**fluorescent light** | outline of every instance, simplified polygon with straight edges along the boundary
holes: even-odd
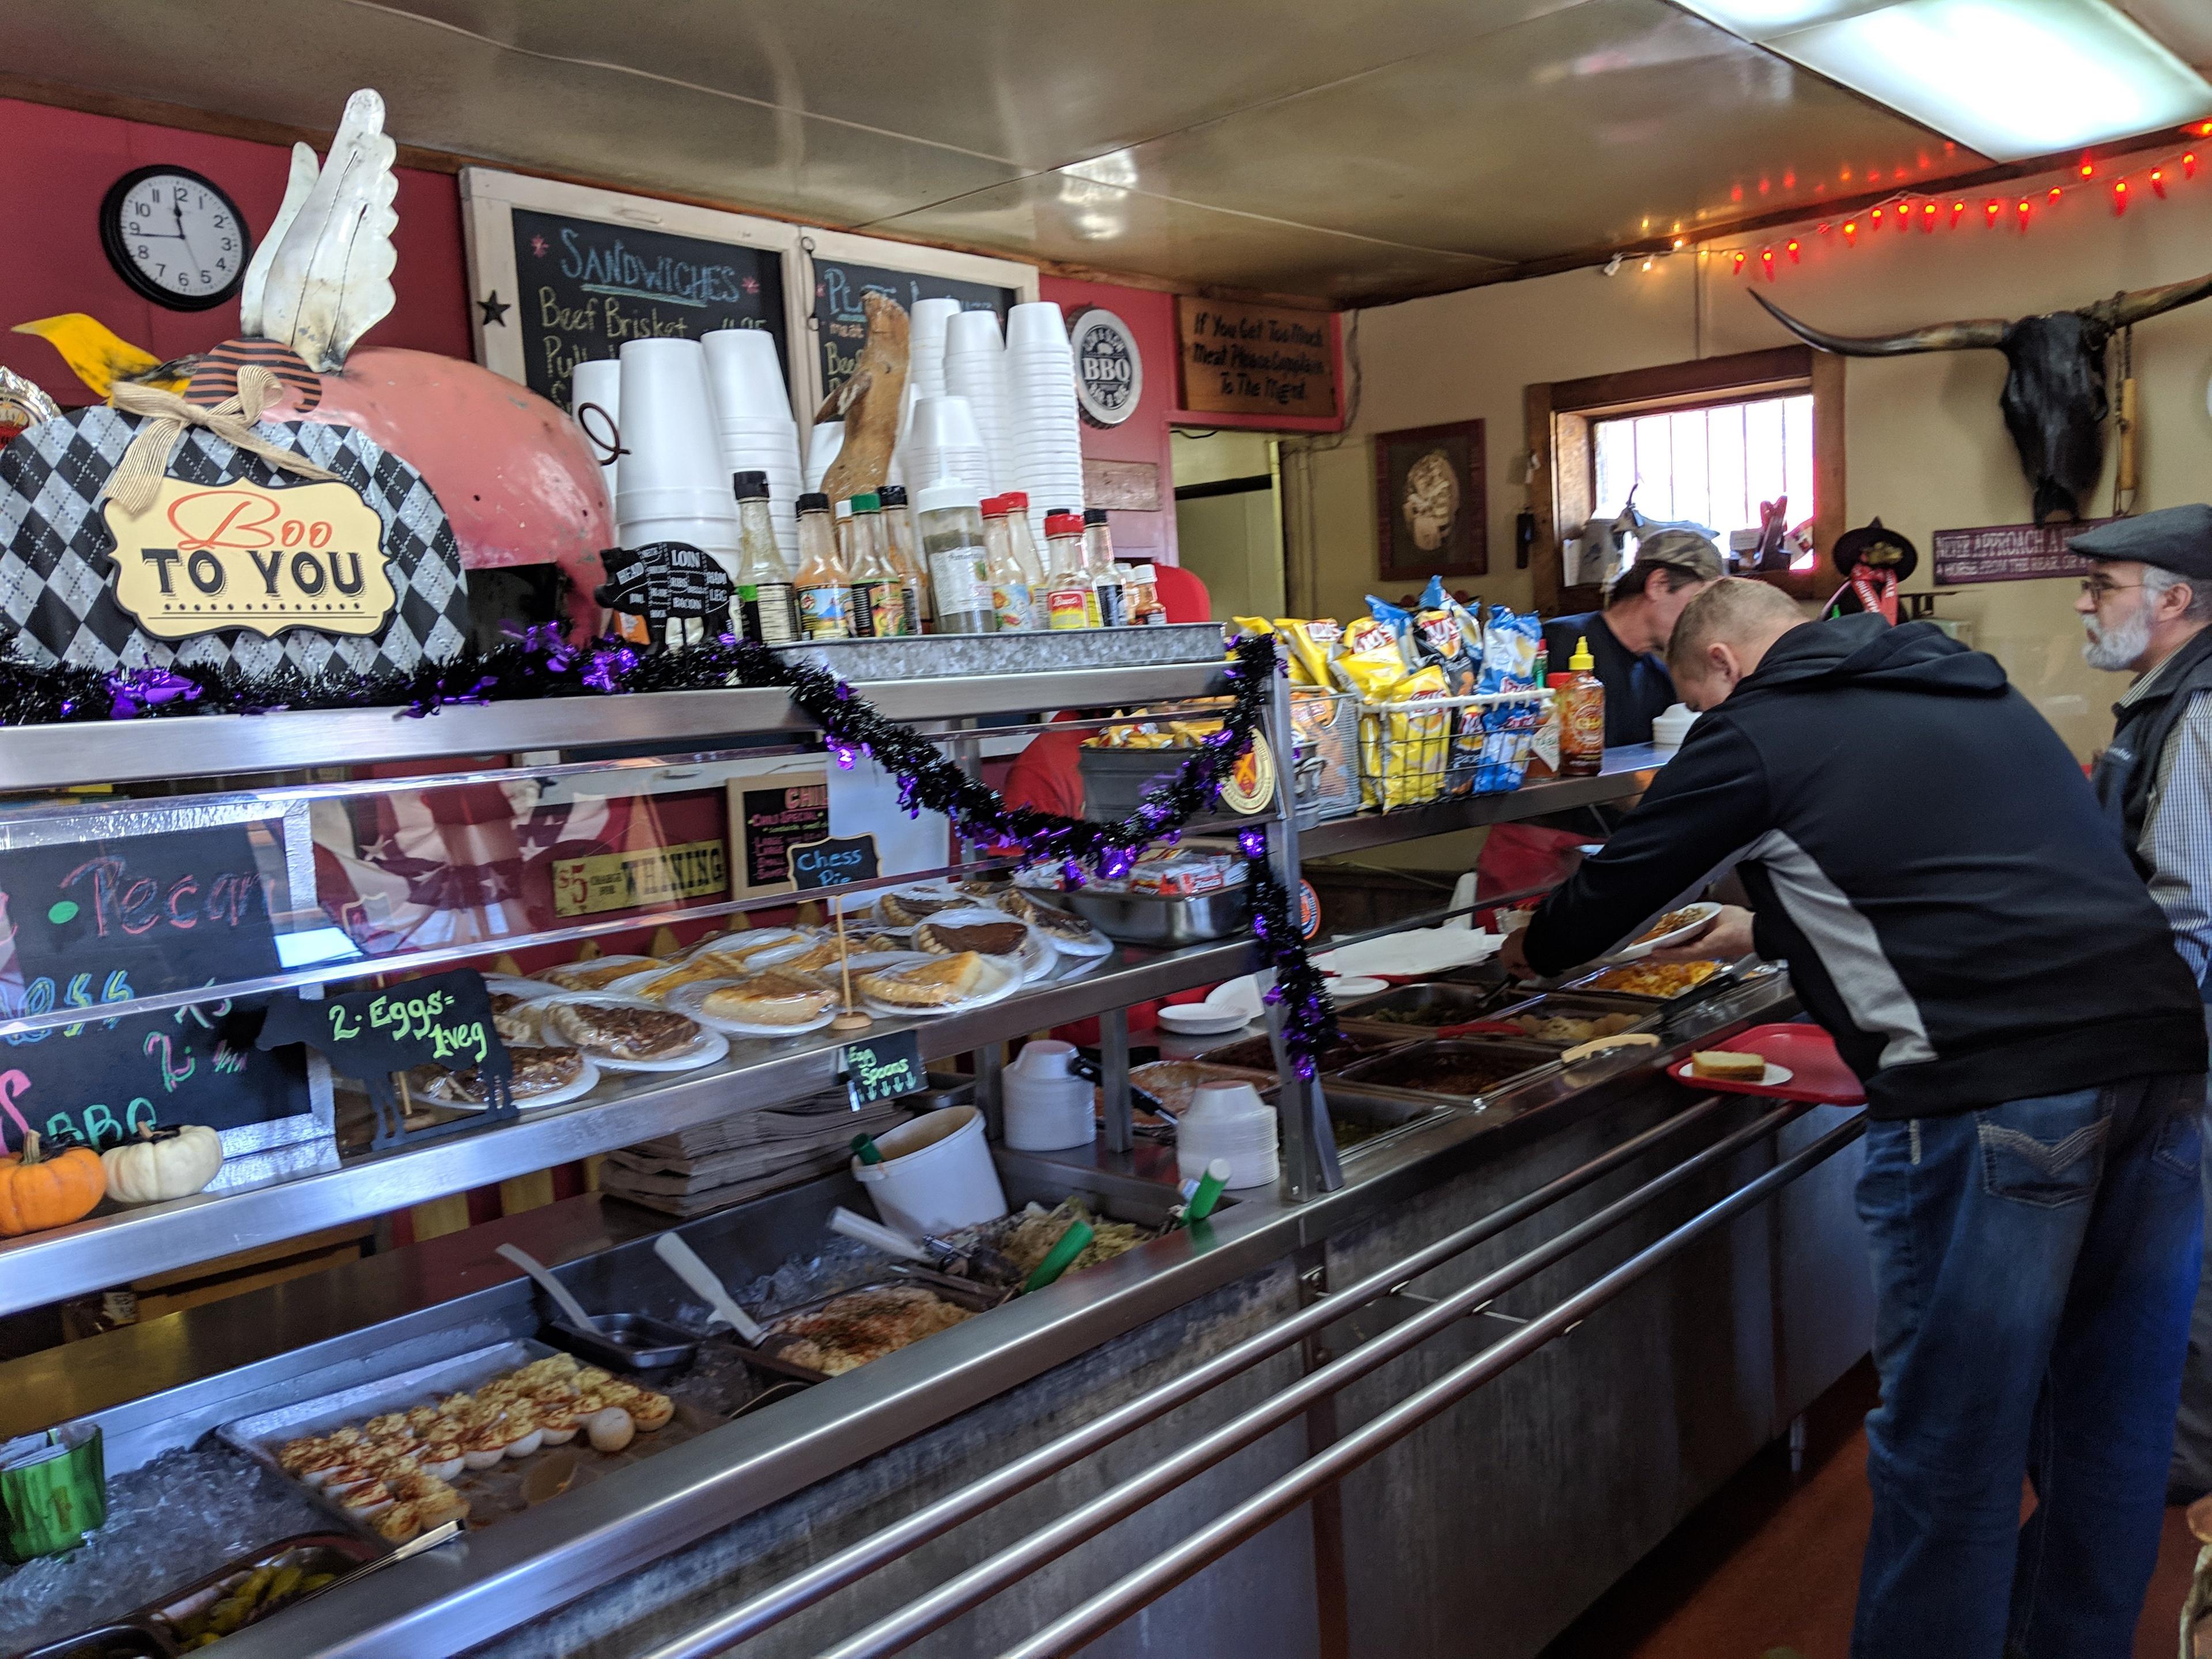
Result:
[[[1996,161],[2015,161],[2148,132],[2212,115],[2212,84],[2105,0],[1907,0],[1870,7],[1848,0],[1686,0],[1700,13]]]

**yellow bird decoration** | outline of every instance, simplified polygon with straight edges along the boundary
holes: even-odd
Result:
[[[177,393],[184,392],[196,356],[163,362],[120,337],[96,319],[84,313],[64,313],[15,325],[12,331],[40,337],[52,344],[77,378],[99,398],[107,399],[118,381],[142,384]]]

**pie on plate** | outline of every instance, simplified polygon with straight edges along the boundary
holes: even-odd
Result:
[[[717,988],[707,994],[701,1005],[702,1012],[712,1017],[753,1025],[797,1026],[808,1024],[830,1009],[836,1000],[836,992],[809,980],[777,969],[767,970],[736,984]]]
[[[510,1095],[517,1102],[545,1095],[574,1084],[584,1073],[584,1056],[572,1047],[551,1047],[510,1050],[511,1070]],[[487,1091],[476,1069],[441,1074],[432,1081],[427,1091],[436,1098],[472,1105],[487,1104]]]
[[[1030,936],[1027,926],[1018,921],[957,924],[933,920],[918,926],[914,935],[915,948],[933,954],[951,956],[968,951],[988,956],[1012,956],[1020,954]]]
[[[909,890],[883,894],[877,902],[877,915],[885,925],[910,927],[938,911],[969,903],[968,896],[953,890]]]
[[[649,1060],[668,1058],[691,1047],[702,1034],[702,1027],[687,1017],[658,1008],[570,1002],[553,1004],[544,1017],[548,1030],[587,1053],[618,1060]]]
[[[628,988],[630,994],[657,1002],[682,986],[702,980],[734,977],[744,972],[741,958],[719,951],[703,951],[643,982]]]
[[[595,991],[635,974],[651,964],[649,959],[630,957],[613,957],[586,960],[549,969],[538,976],[548,982],[572,991]]]
[[[983,975],[983,958],[972,950],[904,967],[864,972],[855,976],[856,988],[865,994],[894,1006],[941,1007],[965,1000],[980,988]]]
[[[539,1010],[535,1001],[510,993],[500,992],[491,994],[490,1001],[495,1030],[503,1042],[512,1044],[533,1044],[540,1038]]]

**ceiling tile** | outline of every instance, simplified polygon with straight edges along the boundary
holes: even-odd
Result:
[[[1595,0],[1490,37],[1464,50],[1437,53],[1134,148],[1120,159],[1128,184],[1162,195],[1393,240],[1519,261],[1860,190],[1877,171],[1885,183],[1930,182],[1984,163],[1924,130],[1657,0]]]

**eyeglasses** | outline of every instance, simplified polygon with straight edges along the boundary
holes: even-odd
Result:
[[[2079,586],[2080,592],[2092,598],[2094,603],[2100,605],[2109,596],[2116,592],[2141,590],[2144,584],[2116,584],[2100,576],[2093,576],[2081,580]]]

